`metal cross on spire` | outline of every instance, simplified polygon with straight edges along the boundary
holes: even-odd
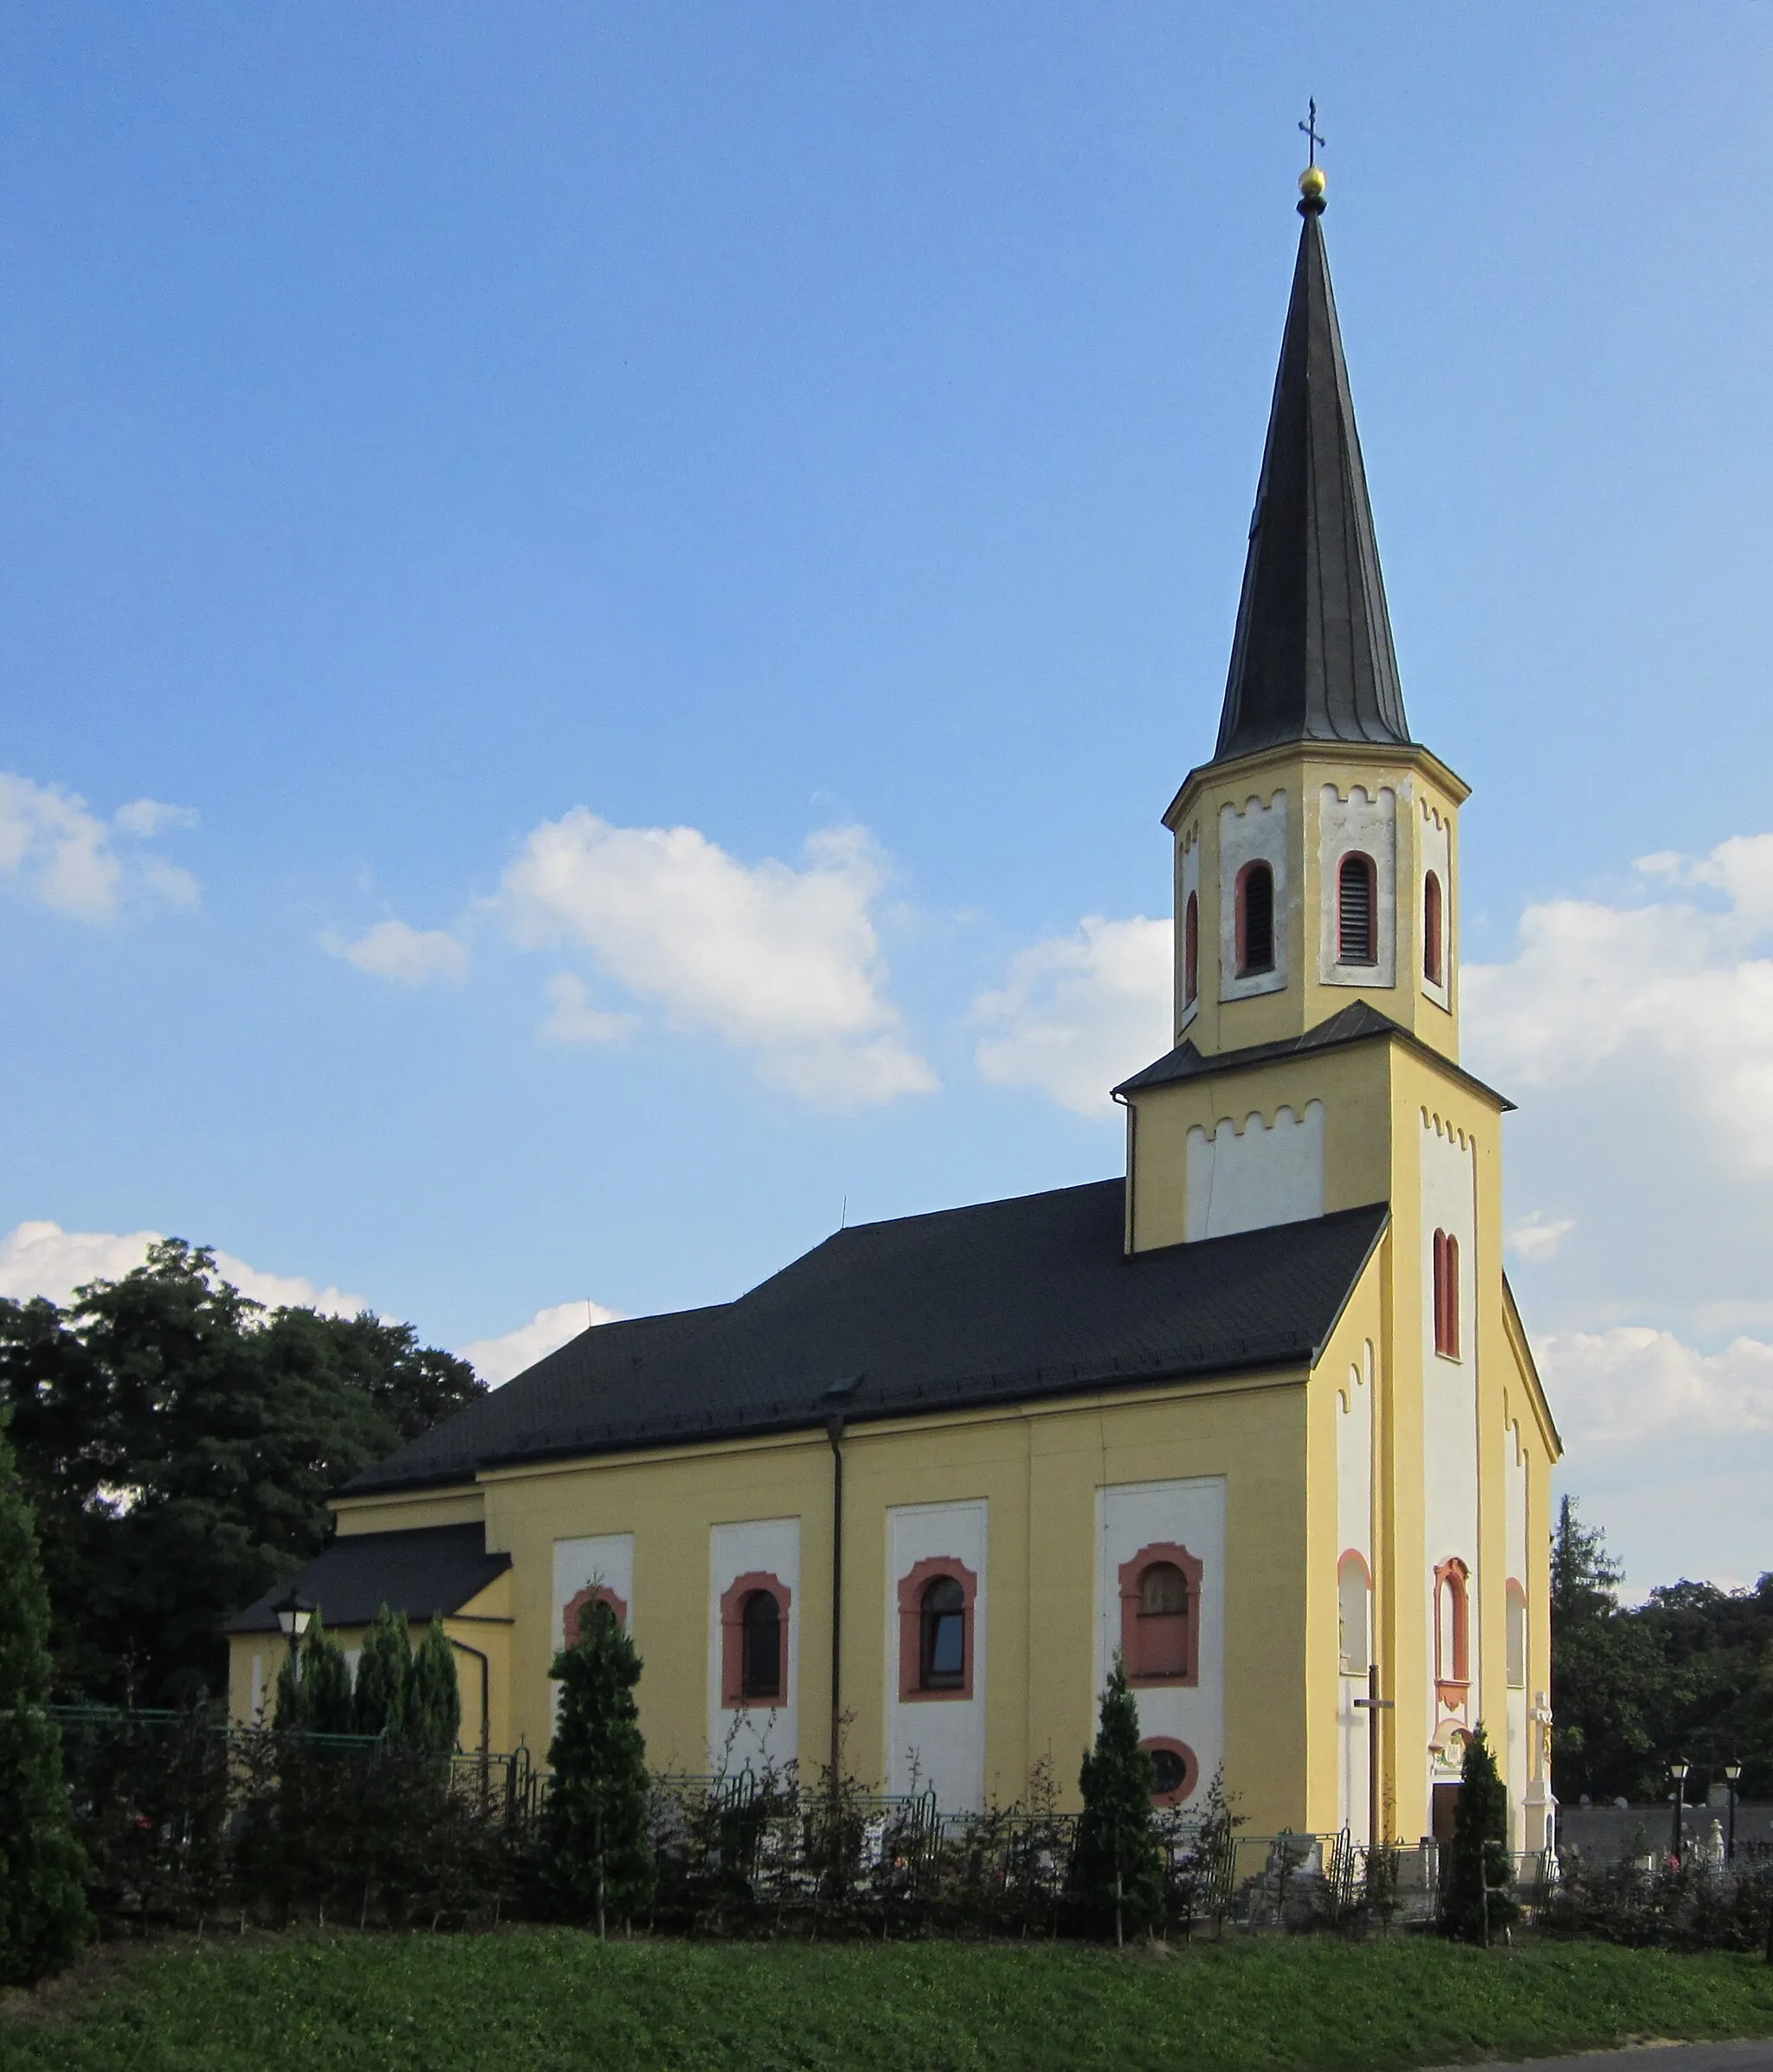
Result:
[[[1299,131],[1307,135],[1309,149],[1308,165],[1315,167],[1317,149],[1327,141],[1316,129],[1316,105],[1314,97],[1308,101],[1308,119],[1297,125]]]

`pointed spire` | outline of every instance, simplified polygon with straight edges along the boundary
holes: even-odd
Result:
[[[1324,176],[1314,165],[1301,178],[1299,211],[1304,218],[1249,543],[1215,760],[1298,739],[1406,743],[1409,738],[1383,591],[1374,529],[1321,227]]]

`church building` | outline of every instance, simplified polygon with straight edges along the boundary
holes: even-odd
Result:
[[[1125,1113],[1125,1177],[841,1230],[733,1302],[595,1326],[338,1491],[334,1541],[295,1581],[351,1647],[383,1601],[419,1620],[442,1614],[463,1670],[464,1745],[546,1752],[552,1728],[551,1660],[593,1598],[611,1604],[642,1655],[641,1720],[655,1767],[693,1773],[794,1759],[809,1778],[833,1759],[889,1792],[932,1789],[948,1811],[1016,1798],[1047,1758],[1069,1804],[1114,1656],[1124,1657],[1164,1804],[1188,1805],[1219,1771],[1253,1833],[1350,1830],[1356,1842],[1446,1832],[1467,1736],[1482,1721],[1505,1777],[1518,1850],[1549,1844],[1549,1475],[1560,1444],[1502,1266],[1501,1120],[1512,1104],[1460,1066],[1460,778],[1409,733],[1322,234],[1323,176],[1300,180],[1302,223],[1216,744],[1169,804],[1176,909],[1172,1049],[1112,1091]],[[277,1590],[230,1622],[232,1707],[248,1718],[265,1706],[281,1656]]]

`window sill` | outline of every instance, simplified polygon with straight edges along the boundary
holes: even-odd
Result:
[[[729,1695],[723,1699],[723,1709],[736,1712],[771,1712],[785,1709],[789,1702],[785,1695],[769,1697],[758,1697]]]
[[[928,1688],[919,1685],[900,1691],[900,1701],[906,1703],[970,1701],[974,1694],[970,1686],[950,1688]]]
[[[1437,1359],[1446,1364],[1458,1365],[1463,1364],[1462,1354],[1456,1352],[1446,1352],[1437,1348],[1435,1356]]]

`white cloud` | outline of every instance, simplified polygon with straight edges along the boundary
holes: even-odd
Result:
[[[378,923],[356,941],[347,941],[332,930],[321,938],[323,948],[364,972],[413,987],[438,979],[459,983],[467,976],[467,951],[455,935],[442,930],[420,931],[397,919]]]
[[[1702,1353],[1669,1332],[1641,1326],[1620,1326],[1596,1333],[1570,1332],[1548,1333],[1538,1342],[1537,1358],[1571,1456],[1588,1448],[1618,1449],[1673,1436],[1724,1438],[1773,1432],[1773,1344],[1740,1337],[1715,1354]]]
[[[1669,887],[1669,895],[1624,907],[1573,899],[1529,906],[1520,923],[1518,954],[1509,964],[1466,966],[1463,998],[1467,1040],[1478,1070],[1501,1081],[1538,1089],[1569,1088],[1611,1064],[1647,1077],[1707,1130],[1716,1151],[1743,1172],[1773,1175],[1773,959],[1752,954],[1758,939],[1773,926],[1773,836],[1733,837],[1697,862],[1659,853],[1637,866],[1647,884]],[[1679,895],[1691,887],[1721,893],[1728,905],[1719,911]]]
[[[118,1280],[144,1262],[150,1245],[158,1241],[160,1234],[147,1230],[127,1235],[67,1231],[53,1221],[23,1222],[0,1238],[0,1295],[23,1301],[40,1295],[65,1307],[77,1287],[95,1280]],[[321,1288],[306,1278],[266,1273],[230,1255],[216,1254],[220,1275],[247,1295],[269,1307],[309,1307],[327,1314],[351,1316],[371,1307],[364,1297],[331,1287]]]
[[[535,829],[504,875],[499,907],[518,941],[532,946],[567,942],[587,952],[603,978],[661,1007],[674,1027],[710,1032],[753,1055],[764,1076],[834,1107],[880,1102],[935,1087],[930,1066],[904,1043],[899,1016],[889,1002],[874,909],[886,881],[885,860],[863,829],[840,829],[811,836],[801,869],[771,859],[745,865],[693,829],[617,829],[582,807]],[[556,1014],[584,1007],[554,992]]]
[[[458,1356],[468,1361],[488,1385],[497,1388],[591,1326],[621,1320],[622,1313],[583,1300],[545,1307],[537,1312],[530,1322],[500,1336],[474,1341],[460,1348]]]
[[[200,896],[197,880],[189,871],[159,855],[141,853],[135,846],[171,829],[195,826],[197,815],[190,810],[144,798],[125,804],[108,823],[96,817],[80,796],[0,771],[0,886],[64,916],[96,923],[112,920],[125,904],[192,907]]]
[[[1015,953],[1001,988],[981,994],[972,1004],[970,1019],[993,1030],[977,1043],[976,1061],[983,1075],[998,1084],[1033,1087],[1077,1113],[1098,1117],[1109,1113],[1108,1089],[1170,1049],[1173,929],[1168,920],[1088,917],[1074,935],[1047,940]]]
[[[545,1040],[562,1043],[614,1043],[626,1040],[640,1025],[639,1017],[602,1010],[592,1005],[588,987],[577,974],[561,971],[548,981],[545,991],[552,1005],[540,1031]]]
[[[1576,1226],[1575,1217],[1554,1217],[1541,1210],[1535,1210],[1516,1220],[1507,1230],[1505,1240],[1507,1249],[1530,1265],[1547,1262],[1554,1257],[1566,1236]]]

